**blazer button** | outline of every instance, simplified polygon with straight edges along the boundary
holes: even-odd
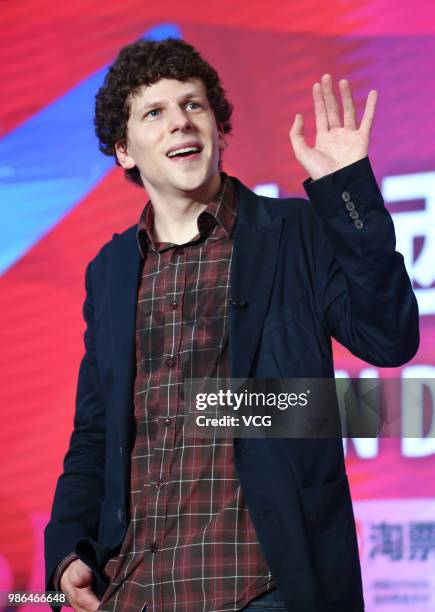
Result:
[[[359,214],[358,211],[354,210],[349,213],[350,218],[354,219],[358,219],[359,218]]]
[[[354,202],[353,202],[349,200],[346,204],[346,208],[348,211],[352,211],[356,209]]]
[[[357,230],[362,229],[364,225],[363,221],[360,219],[358,219],[354,221],[354,225]]]
[[[342,198],[344,202],[346,202],[350,201],[351,197],[349,192],[347,191],[343,191],[341,195]]]
[[[118,508],[118,519],[120,523],[123,523],[125,518],[125,513],[123,509],[122,508]]]

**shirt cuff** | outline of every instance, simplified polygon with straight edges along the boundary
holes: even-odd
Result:
[[[55,571],[53,579],[53,583],[55,591],[61,591],[60,580],[63,573],[69,564],[73,561],[80,558],[75,552],[71,552],[60,562]]]

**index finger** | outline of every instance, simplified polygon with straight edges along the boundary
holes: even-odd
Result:
[[[369,135],[374,119],[377,100],[377,90],[371,90],[368,95],[362,119],[360,125],[359,130],[367,135]]]
[[[329,129],[328,122],[325,104],[320,83],[316,82],[313,86],[312,90],[315,119],[316,128],[317,132],[325,132]]]

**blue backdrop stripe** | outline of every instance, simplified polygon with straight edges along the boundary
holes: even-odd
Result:
[[[0,274],[4,273],[38,241],[45,235],[98,184],[113,167],[113,159],[100,153],[93,126],[93,114],[95,93],[101,85],[107,70],[105,66],[36,114],[18,128],[5,136],[0,142],[0,159],[4,160],[0,167],[1,197],[3,204],[3,222],[0,227]],[[162,24],[144,32],[143,38],[157,40],[171,36],[181,38],[180,28],[174,24]]]

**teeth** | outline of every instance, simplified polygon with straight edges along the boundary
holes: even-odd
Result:
[[[179,154],[183,153],[192,152],[198,152],[201,150],[197,147],[184,147],[186,148],[181,148],[174,151],[169,152],[167,155],[168,157],[172,157]]]

